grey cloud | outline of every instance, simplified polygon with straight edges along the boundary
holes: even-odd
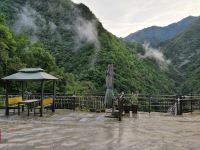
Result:
[[[177,1],[171,0],[72,0],[77,3],[81,2],[87,5],[94,13],[100,20],[103,23],[104,27],[114,34],[118,36],[125,36],[140,29],[154,25],[164,26],[177,21],[181,19],[190,15],[199,15],[200,1],[198,0],[194,0],[190,1],[186,0],[175,0]],[[111,20],[112,24],[111,24],[106,20]],[[126,25],[128,24],[132,24],[132,27]],[[119,26],[124,29],[120,30],[119,31]],[[123,23],[125,26],[118,25]]]

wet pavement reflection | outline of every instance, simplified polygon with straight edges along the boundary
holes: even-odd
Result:
[[[118,122],[117,119],[107,118],[105,113],[98,113],[76,112],[65,110],[57,110],[55,114],[48,113],[43,117],[36,117],[32,116],[28,117],[26,115],[18,116],[17,115],[8,117],[8,118],[0,114],[0,127],[2,134],[2,141],[0,144],[0,149],[11,150],[43,149],[48,150],[189,150],[187,149],[195,150],[199,150],[200,146],[200,114],[185,114],[182,116],[172,116],[168,114],[156,113],[147,113],[141,112],[131,118],[128,117],[124,118],[122,122]]]

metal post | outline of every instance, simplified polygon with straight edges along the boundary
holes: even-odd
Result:
[[[149,113],[151,113],[151,96],[149,94]]]
[[[75,111],[76,105],[76,95],[74,95],[72,99],[72,103],[71,103],[74,111]],[[80,102],[80,99],[79,100]]]
[[[191,99],[190,97],[191,104],[190,102],[191,108],[191,114],[193,112],[192,99],[192,92],[191,94]]]
[[[44,94],[43,96],[44,92],[44,82],[45,81],[41,80],[41,102],[40,115],[42,118],[43,114],[43,98]]]
[[[179,105],[180,111],[180,115],[182,115],[183,111],[182,103],[183,105],[183,99],[181,99],[180,102],[180,107]]]
[[[21,82],[22,86],[22,94],[21,92],[22,96],[22,100],[24,100],[24,81]]]
[[[2,140],[1,135],[1,127],[0,130],[0,144]]]
[[[52,108],[52,112],[55,112],[55,107],[56,93],[56,82],[57,81],[53,80],[53,101]]]
[[[123,103],[122,105],[122,101],[119,97],[118,104],[119,108],[117,109],[119,109],[118,120],[121,121],[122,121],[122,110],[123,112],[122,107]]]
[[[112,114],[114,114],[115,108],[114,104],[114,100],[112,100]]]
[[[174,108],[174,114],[176,117],[177,113],[177,101],[179,100],[175,99]]]
[[[177,101],[178,99],[177,107],[177,111],[178,109],[177,115],[182,115],[182,98],[180,97],[178,97]]]
[[[5,105],[6,103],[5,114],[7,116],[9,116],[9,112],[8,99],[8,84],[7,80],[5,84],[6,92],[6,100]]]
[[[180,115],[180,97],[178,97],[177,102],[177,115]]]

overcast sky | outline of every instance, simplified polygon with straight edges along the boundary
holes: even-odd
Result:
[[[138,30],[154,25],[161,26],[165,26],[171,23],[176,22],[189,15],[198,16],[200,15],[200,0],[73,0],[74,2],[79,3],[83,3],[88,6],[91,10],[102,23],[105,28],[112,33],[119,37],[123,37]]]

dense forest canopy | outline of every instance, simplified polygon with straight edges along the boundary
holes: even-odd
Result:
[[[145,51],[141,45],[134,43],[128,44],[105,30],[100,22],[88,8],[82,4],[75,4],[68,0],[59,0],[55,1],[51,0],[44,1],[38,0],[2,0],[0,5],[1,17],[0,35],[1,49],[1,64],[0,77],[11,74],[24,67],[40,67],[59,78],[58,91],[63,92],[76,92],[81,93],[94,92],[105,92],[105,81],[106,71],[108,64],[114,64],[114,86],[115,92],[125,91],[127,93],[138,89],[142,93],[171,93],[175,92],[175,82],[172,78],[169,70],[170,66],[164,69],[152,58],[143,58],[138,56],[138,51]]]
[[[136,41],[142,44],[146,41],[147,42],[156,49],[159,49],[165,57],[165,59],[169,60],[170,64],[170,68],[169,70],[171,78],[175,81],[176,88],[179,93],[200,93],[200,79],[199,81],[200,63],[199,59],[200,51],[200,32],[199,34],[200,28],[200,18],[198,17],[189,16],[176,23],[173,23],[167,26],[163,27],[159,27],[155,26],[147,28],[131,34],[124,39],[126,41]],[[146,53],[141,50],[137,53]]]
[[[200,91],[200,82],[199,78],[200,68],[200,58],[199,60],[200,54],[200,18],[198,17],[190,26],[170,40],[160,45],[161,46],[166,57],[171,59],[172,63],[182,75],[182,82],[180,83],[181,91],[182,91],[186,93],[192,92],[190,93],[199,93]]]

